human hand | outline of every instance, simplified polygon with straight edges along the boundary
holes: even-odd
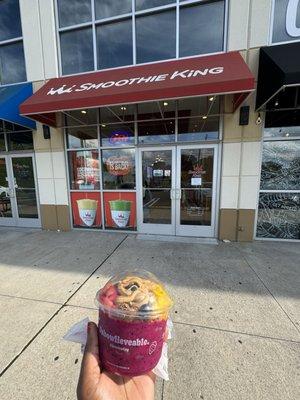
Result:
[[[154,392],[155,376],[152,372],[135,377],[125,377],[117,375],[101,370],[101,361],[99,357],[98,329],[95,323],[90,322],[88,325],[88,331],[87,342],[82,362],[80,375],[77,390],[77,396],[78,400],[154,400]]]

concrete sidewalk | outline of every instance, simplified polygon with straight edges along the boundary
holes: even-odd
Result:
[[[172,400],[199,399],[222,400],[266,400],[295,400],[300,398],[299,372],[300,348],[300,247],[298,243],[258,242],[251,244],[231,244],[207,245],[137,240],[135,235],[74,231],[64,233],[0,228],[0,372],[0,398],[7,400],[74,400],[81,359],[80,346],[60,340],[70,326],[86,316],[96,321],[97,313],[94,308],[94,295],[112,273],[127,268],[140,267],[154,272],[164,281],[175,302],[172,317],[175,327],[175,339],[171,342],[170,361],[170,381],[157,383],[156,399]]]

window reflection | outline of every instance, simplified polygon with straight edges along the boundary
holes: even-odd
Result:
[[[97,127],[78,127],[76,128],[68,128],[67,131],[67,144],[68,148],[97,148],[98,146],[98,138]]]
[[[64,27],[78,24],[91,21],[92,17],[91,8],[91,0],[58,0],[58,11],[59,23],[60,27]]]
[[[2,0],[0,3],[0,41],[8,40],[22,36],[22,32],[20,15],[19,4],[19,0]]]
[[[100,190],[100,180],[99,163],[98,150],[92,150],[90,151],[72,151],[68,153],[69,165],[70,187],[71,190]]]
[[[8,149],[9,151],[18,150],[33,150],[33,140],[32,131],[28,130],[30,131],[21,132],[17,132],[13,133],[13,132],[7,134]]]
[[[100,120],[102,124],[108,123],[121,122],[125,122],[134,121],[135,117],[135,112],[136,106],[131,104],[132,105],[128,105],[124,104],[126,105],[121,105],[108,107],[104,107],[100,109]]]
[[[207,140],[211,140],[218,139],[219,135],[219,117],[208,117],[204,119],[201,116],[200,118],[178,119],[178,141],[188,141]]]
[[[95,5],[96,19],[102,19],[124,14],[129,13],[131,13],[132,0],[96,0],[95,1]]]
[[[135,0],[136,4],[136,9],[137,11],[141,10],[148,9],[165,5],[177,2],[173,0]]]
[[[203,116],[219,114],[220,110],[219,97],[213,95],[206,97],[191,98],[183,99],[178,101],[178,117],[184,117]]]
[[[5,141],[4,134],[5,133],[0,133],[0,151],[6,151]]]
[[[87,28],[83,29],[79,29],[74,31],[70,31],[61,33],[61,43],[62,65],[62,70],[63,74],[71,74],[88,71],[94,70],[93,43],[92,28]]]
[[[18,82],[22,82],[26,81],[26,73],[24,56],[23,45],[23,41],[11,44],[0,46],[0,72],[1,70],[0,80],[2,84],[9,84]]]
[[[176,12],[172,10],[173,11],[168,11],[144,16],[136,17],[136,42],[137,62],[142,63],[173,58],[176,56]]]
[[[175,101],[170,100],[166,100],[164,101],[156,102],[152,102],[142,103],[138,104],[138,120],[159,119],[170,118],[174,118],[175,116]]]
[[[125,65],[129,65],[133,63],[132,40],[132,20],[128,20],[101,25],[97,27],[97,36],[98,58],[98,68],[101,69],[110,68]]]
[[[216,2],[206,3],[193,6],[184,7],[180,9],[180,56],[183,57],[192,55],[203,54],[222,51],[223,49],[224,14],[224,9],[225,5],[224,1],[218,1]]]
[[[152,143],[175,142],[175,120],[162,120],[158,121],[154,121],[138,122],[138,139],[139,143],[145,143],[149,144]]]
[[[90,125],[97,124],[98,120],[97,115],[99,110],[95,109],[83,109],[81,110],[77,110],[67,111],[63,114],[65,114],[65,120],[66,126]]]

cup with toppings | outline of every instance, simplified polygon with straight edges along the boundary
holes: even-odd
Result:
[[[119,375],[132,376],[141,375],[150,371],[156,366],[160,358],[166,330],[166,325],[170,308],[172,307],[172,301],[162,284],[154,275],[147,271],[141,270],[135,270],[123,272],[111,278],[102,289],[97,292],[96,303],[99,309],[99,343],[101,363],[105,370]]]

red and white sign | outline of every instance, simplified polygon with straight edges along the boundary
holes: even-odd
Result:
[[[216,55],[188,58],[171,61],[134,66],[52,79],[20,106],[20,114],[29,116],[44,123],[47,118],[48,124],[55,125],[55,112],[65,110],[105,106],[119,104],[138,103],[144,101],[148,101],[215,94],[235,93],[240,94],[254,90],[254,77],[239,52],[230,52]]]
[[[106,161],[106,164],[108,172],[112,175],[119,176],[123,176],[127,175],[131,172],[132,168],[132,160],[128,157],[124,156],[122,157],[111,156],[113,157],[109,157]]]

